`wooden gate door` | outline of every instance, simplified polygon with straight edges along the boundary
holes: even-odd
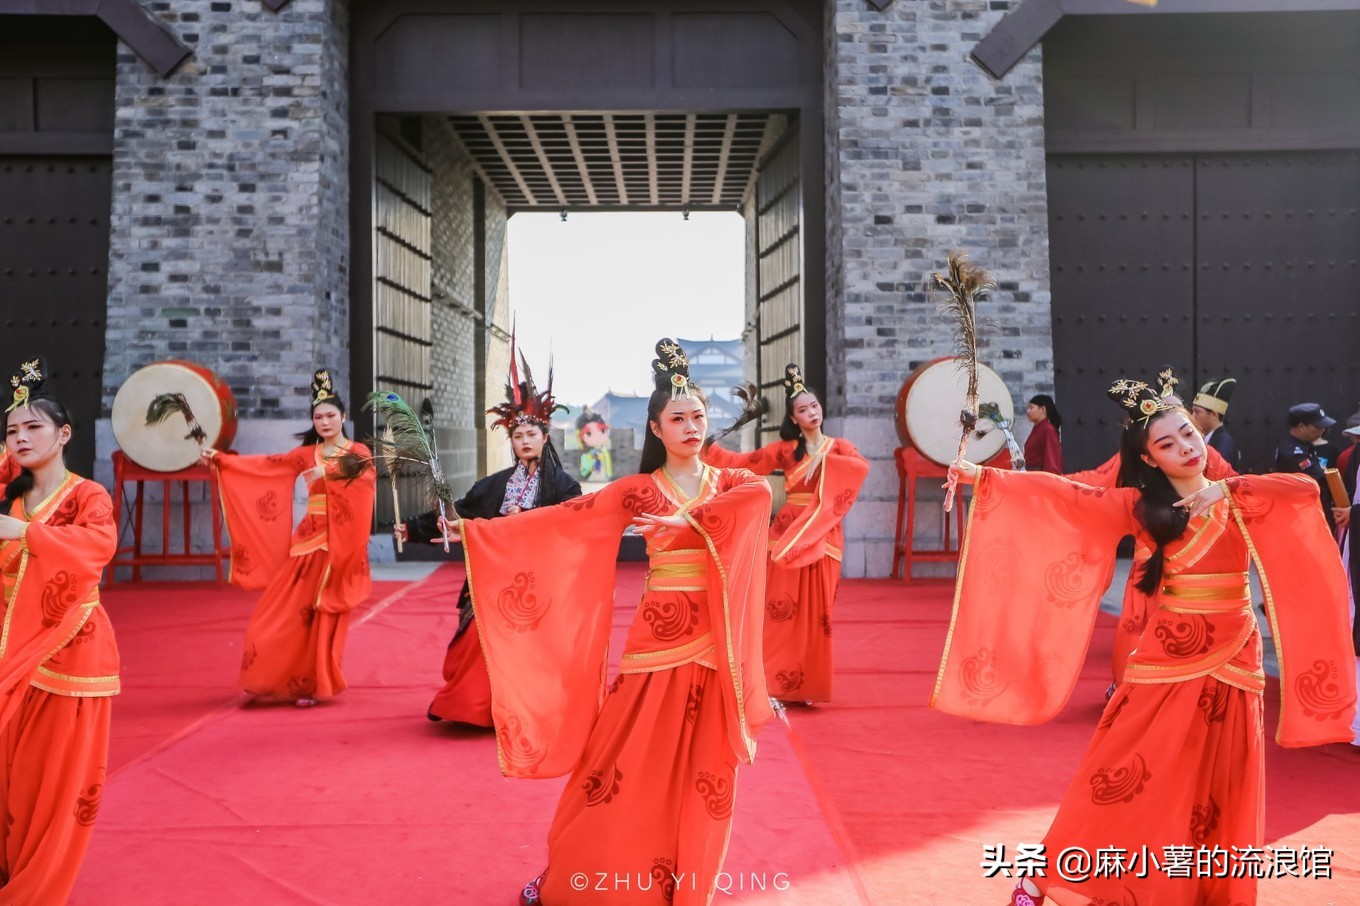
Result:
[[[762,391],[770,405],[769,414],[762,422],[758,437],[759,446],[774,441],[784,412],[783,378],[787,363],[798,362],[805,370],[803,337],[804,293],[801,231],[803,215],[799,162],[798,123],[793,120],[759,165],[756,179],[757,335],[757,372]]]
[[[5,378],[25,356],[43,355],[49,359],[53,390],[68,407],[76,428],[66,456],[69,468],[83,475],[92,475],[95,444],[93,427],[100,414],[104,355],[111,198],[111,160],[106,157],[0,156],[0,301],[0,378]]]
[[[376,138],[375,158],[373,260],[373,372],[376,389],[397,391],[418,413],[426,405],[433,386],[431,382],[432,314],[432,219],[430,170],[417,153],[398,139],[379,132]],[[403,518],[429,510],[430,500],[423,494],[422,481],[402,480],[399,493]],[[379,493],[374,516],[379,527],[391,527],[393,520],[391,493]],[[365,393],[369,388],[355,388]]]

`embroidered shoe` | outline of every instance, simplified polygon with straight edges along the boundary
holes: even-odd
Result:
[[[541,906],[542,902],[540,895],[540,890],[542,882],[542,877],[541,875],[527,883],[521,891],[518,902],[519,906]]]
[[[299,698],[294,703],[296,708],[311,708],[317,703],[315,698]]]
[[[1028,894],[1024,888],[1023,883],[1018,883],[1012,892],[1009,906],[1042,906],[1045,900],[1045,896],[1041,895],[1036,897]]]

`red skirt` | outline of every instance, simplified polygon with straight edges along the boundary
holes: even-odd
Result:
[[[1197,852],[1264,846],[1264,739],[1262,697],[1207,676],[1183,681],[1152,684],[1122,683],[1108,704],[1089,747],[1044,841],[1050,875],[1037,881],[1057,906],[1094,902],[1195,906],[1212,903],[1245,906],[1256,903],[1256,879],[1232,876],[1232,870],[1194,869]],[[1076,847],[1096,860],[1098,850],[1121,850],[1138,858],[1147,877],[1105,875],[1080,882],[1060,879],[1054,871],[1061,852]],[[1186,878],[1175,865],[1180,853],[1191,853]]]
[[[452,641],[447,649],[443,667],[444,685],[435,696],[428,708],[427,715],[431,720],[446,720],[483,727],[492,727],[490,679],[480,644],[475,616],[468,624],[466,630]]]
[[[805,567],[790,570],[770,562],[767,573],[766,608],[763,636],[766,679],[771,697],[787,701],[830,701],[832,696],[833,658],[831,614],[840,579],[840,563],[829,556]]]
[[[582,759],[564,790],[548,835],[549,864],[542,887],[542,899],[549,906],[620,906],[703,906],[711,901],[731,833],[737,764],[727,734],[721,690],[715,670],[690,662],[671,669],[623,675],[606,698]]]
[[[0,904],[65,903],[74,885],[90,840],[102,793],[108,754],[111,701],[109,697],[76,697],[57,695],[31,687],[14,693],[25,697],[18,712],[0,733],[0,875]]]
[[[239,683],[247,692],[282,699],[321,698],[335,696],[347,687],[340,667],[351,613],[322,611],[317,606],[329,566],[329,556],[325,550],[290,558],[278,575],[266,588],[257,604],[247,628]]]

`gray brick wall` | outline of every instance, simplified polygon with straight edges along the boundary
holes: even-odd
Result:
[[[488,190],[484,223],[486,239],[484,280],[487,329],[485,333],[486,351],[486,397],[482,410],[503,400],[510,353],[508,339],[512,326],[511,303],[509,280],[509,245],[507,239],[508,215],[503,202]],[[490,419],[488,415],[482,423],[487,453],[486,471],[490,472],[507,467],[514,461],[504,430],[487,430]],[[530,363],[540,369],[536,374],[546,375],[546,363]]]
[[[1051,385],[1052,375],[1041,65],[1037,50],[1000,82],[993,82],[966,57],[969,50],[1005,13],[992,0],[926,0],[894,3],[881,13],[859,0],[834,0],[828,37],[829,233],[828,353],[832,372],[845,375],[843,388],[831,382],[837,417],[828,427],[852,439],[874,463],[870,479],[847,523],[846,575],[886,575],[890,567],[897,488],[893,407],[903,379],[917,363],[952,352],[951,331],[924,289],[927,275],[943,266],[947,251],[960,247],[993,272],[1002,287],[983,312],[999,324],[981,356],[1001,374],[1016,397]],[[916,532],[924,545],[938,536],[939,507],[925,505]]]
[[[473,166],[456,141],[446,118],[428,115],[422,122],[423,153],[433,170],[432,200],[433,206],[432,242],[434,303],[432,312],[434,347],[432,358],[435,408],[443,463],[453,487],[460,492],[477,479],[477,431],[480,409],[475,394],[475,319]]]
[[[434,351],[433,368],[434,396],[444,465],[455,488],[469,486],[483,471],[493,471],[509,464],[511,454],[503,431],[487,433],[485,410],[502,399],[508,359],[508,345],[487,330],[486,393],[479,399],[477,392],[476,351],[479,323],[475,313],[485,308],[485,321],[509,330],[510,320],[506,234],[508,216],[503,201],[490,186],[485,189],[482,230],[485,244],[484,301],[478,299],[475,247],[476,235],[474,185],[478,178],[470,158],[463,151],[445,117],[429,116],[422,118],[422,151],[434,171],[433,276],[435,302],[433,314]],[[478,449],[486,442],[486,470],[478,468]]]
[[[123,46],[118,53],[107,347],[104,374],[104,413],[123,380],[141,365],[170,356],[189,358],[212,368],[232,385],[243,419],[303,419],[309,410],[306,392],[314,363],[324,360],[341,371],[341,387],[347,387],[348,334],[348,211],[347,7],[341,0],[297,0],[275,14],[256,0],[160,0],[147,7],[195,51],[178,71],[164,80]]]

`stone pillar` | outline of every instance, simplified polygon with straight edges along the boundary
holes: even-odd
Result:
[[[952,331],[925,290],[926,275],[943,267],[947,251],[959,248],[993,272],[1001,287],[980,313],[998,324],[980,355],[1003,377],[1019,405],[1023,395],[1053,386],[1041,58],[1037,49],[1001,81],[993,81],[968,59],[968,52],[1000,19],[1007,4],[986,0],[898,0],[879,12],[861,0],[832,0],[828,13],[828,355],[831,373],[844,374],[844,385],[832,382],[833,412],[844,413],[827,428],[851,439],[874,464],[871,476],[847,523],[846,576],[886,576],[890,570],[898,483],[892,452],[898,443],[893,422],[894,400],[904,379],[918,363],[953,353]],[[940,508],[929,503],[918,508],[917,535],[921,546],[938,545]],[[939,500],[939,493],[922,485],[926,501]]]

